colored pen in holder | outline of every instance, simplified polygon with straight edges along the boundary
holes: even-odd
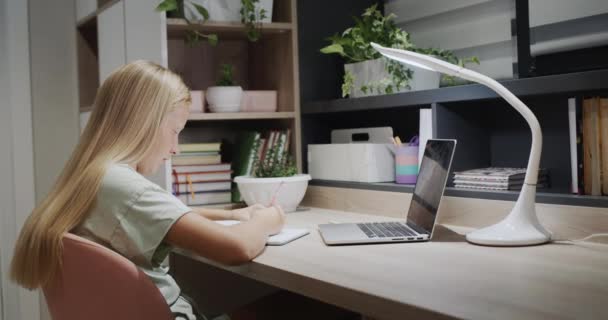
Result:
[[[418,162],[419,140],[418,136],[415,136],[406,144],[395,145],[395,179],[397,184],[415,184],[417,180],[418,170]]]

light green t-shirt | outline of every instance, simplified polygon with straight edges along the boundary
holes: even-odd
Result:
[[[161,292],[174,314],[181,314],[180,318],[195,319],[191,307],[185,299],[178,299],[180,295],[180,289],[175,281],[168,273],[168,267],[162,266],[161,262],[166,258],[172,248],[162,241],[173,223],[186,213],[192,211],[173,195],[147,179],[126,164],[114,164],[109,167],[103,179],[97,195],[96,204],[84,222],[76,229],[75,233],[107,247],[129,259],[148,275]]]

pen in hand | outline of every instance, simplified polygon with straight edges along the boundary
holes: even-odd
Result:
[[[279,185],[277,186],[276,190],[275,190],[270,202],[267,207],[270,207],[274,205],[276,200],[276,197],[279,191],[284,183],[284,181],[281,181]]]

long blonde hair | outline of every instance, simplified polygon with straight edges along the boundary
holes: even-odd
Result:
[[[111,164],[120,162],[136,163],[142,160],[151,150],[155,138],[159,133],[162,121],[166,114],[177,107],[183,105],[187,106],[190,102],[190,92],[179,76],[156,64],[146,61],[135,61],[116,70],[104,82],[98,91],[90,119],[75,149],[55,184],[43,201],[35,208],[26,221],[17,241],[10,271],[11,278],[20,285],[29,289],[45,287],[61,269],[62,239],[64,233],[71,231],[81,223],[95,203],[96,196],[107,167]]]

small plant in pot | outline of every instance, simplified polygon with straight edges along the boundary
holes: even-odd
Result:
[[[259,159],[254,162],[253,176],[239,176],[235,178],[240,194],[248,205],[260,204],[268,206],[276,204],[280,205],[285,212],[294,212],[304,196],[310,179],[310,174],[297,174],[297,168],[286,150],[282,152],[278,145],[274,145],[268,151],[264,159]]]
[[[209,104],[209,110],[212,112],[239,112],[241,107],[241,103],[243,91],[241,87],[235,84],[233,77],[233,66],[229,64],[221,64],[220,77],[215,86],[209,87],[206,92],[206,97]]]

